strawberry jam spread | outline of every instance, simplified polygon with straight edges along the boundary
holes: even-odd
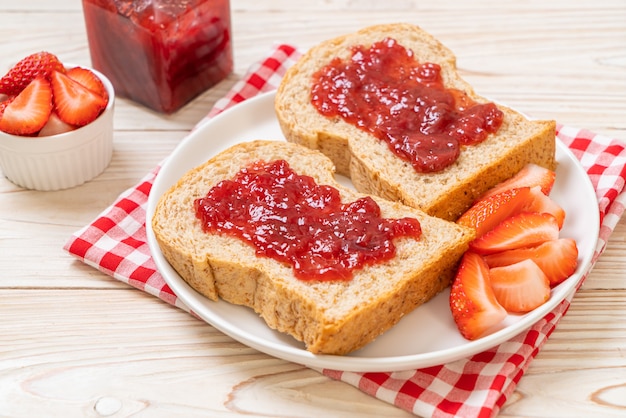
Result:
[[[492,103],[481,104],[473,101],[462,91],[444,87],[440,65],[433,63],[417,63],[412,52],[398,44],[394,39],[388,38],[371,45],[369,49],[359,45],[353,48],[351,60],[345,62],[337,58],[313,76],[312,103],[322,115],[329,117],[338,117],[386,142],[396,155],[412,164],[417,172],[437,172],[457,161],[462,146],[480,143],[491,133],[496,133],[502,123],[503,113]]]
[[[295,276],[302,280],[350,280],[355,269],[393,258],[395,254],[394,238],[403,237],[420,238],[421,228],[418,220],[413,218],[387,219],[381,218],[379,205],[368,196],[349,203],[342,203],[338,189],[327,185],[318,185],[313,178],[295,173],[284,159],[271,162],[257,162],[241,170],[234,178],[221,181],[210,190],[205,197],[197,199],[194,203],[196,216],[201,222],[203,230],[237,237],[253,245],[257,255],[269,257],[292,266]]]

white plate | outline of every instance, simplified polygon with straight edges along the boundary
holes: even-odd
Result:
[[[186,172],[223,150],[237,143],[258,139],[284,140],[273,110],[274,93],[267,93],[248,100],[221,114],[199,127],[181,142],[164,164],[154,183],[148,202],[147,215],[148,242],[158,269],[179,299],[201,318],[216,328],[242,343],[273,356],[312,367],[365,372],[408,370],[441,364],[475,354],[502,343],[528,328],[556,307],[560,302],[574,291],[584,272],[589,268],[599,232],[599,215],[596,196],[591,182],[573,154],[558,139],[556,156],[559,163],[555,184],[551,196],[565,209],[567,216],[560,236],[575,238],[579,252],[578,268],[573,275],[554,289],[548,302],[526,315],[509,315],[499,330],[478,340],[468,341],[461,337],[451,316],[448,303],[449,291],[443,292],[402,319],[400,323],[365,347],[346,356],[315,355],[305,350],[303,344],[288,336],[270,329],[253,310],[222,301],[214,302],[199,294],[186,284],[164,258],[155,240],[150,224],[158,198]]]

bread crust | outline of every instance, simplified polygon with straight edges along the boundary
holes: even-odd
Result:
[[[271,328],[284,332],[305,343],[306,348],[313,353],[345,354],[362,347],[396,324],[402,317],[430,299],[450,284],[458,261],[474,236],[474,231],[444,220],[432,217],[416,209],[375,197],[383,216],[388,218],[415,217],[420,221],[422,232],[421,239],[403,238],[394,240],[398,252],[394,259],[355,271],[353,280],[325,282],[300,280],[294,277],[291,267],[268,258],[257,257],[252,246],[236,238],[203,232],[194,212],[193,201],[203,196],[219,181],[233,177],[238,170],[256,160],[285,159],[296,172],[312,176],[318,184],[327,184],[337,188],[344,202],[353,201],[364,195],[335,182],[333,163],[320,152],[283,141],[251,141],[234,146],[188,172],[159,199],[152,221],[153,231],[164,256],[184,280],[198,292],[213,300],[220,298],[231,303],[247,306],[255,310]]]
[[[384,142],[338,118],[328,118],[320,114],[311,103],[312,75],[336,57],[347,59],[351,56],[351,47],[359,45],[368,46],[389,36],[413,51],[418,62],[432,62],[440,65],[445,86],[465,91],[475,101],[481,103],[489,101],[476,93],[473,88],[458,75],[454,53],[418,26],[398,23],[373,26],[321,43],[306,52],[297,63],[288,70],[277,91],[275,105],[277,119],[287,140],[321,151],[333,161],[339,173],[349,176],[358,191],[379,196],[419,208],[431,215],[454,221],[485,191],[516,173],[527,163],[534,163],[555,170],[555,121],[531,121],[512,109],[498,105],[504,114],[503,124],[496,134],[492,134],[482,143],[472,146],[463,146],[460,157],[455,163],[441,171],[432,173],[417,173],[409,163],[395,156]]]

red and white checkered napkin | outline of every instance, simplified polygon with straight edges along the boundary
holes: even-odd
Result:
[[[327,376],[351,384],[369,394],[420,416],[447,417],[459,416],[488,417],[495,415],[511,393],[529,365],[569,307],[570,301],[566,299],[553,311],[527,331],[498,346],[469,358],[437,366],[417,370],[391,373],[361,373],[321,370]],[[145,212],[149,193],[159,166],[142,179],[140,183],[125,192],[90,224],[75,233],[64,247],[71,254],[88,264],[122,281],[156,296],[183,309],[188,310],[171,291],[157,271],[146,241]],[[575,154],[587,171],[597,192],[602,222],[598,246],[594,256],[594,262],[604,250],[608,239],[626,206],[626,192],[624,188],[626,176],[626,155],[625,144],[587,131],[558,126],[558,136]],[[236,84],[228,95],[216,103],[208,118],[239,102],[262,92],[275,89],[286,70],[301,54],[290,45],[277,45],[266,59],[251,68],[248,74]]]

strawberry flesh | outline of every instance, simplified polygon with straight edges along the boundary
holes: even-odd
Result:
[[[507,218],[520,212],[522,207],[528,203],[531,193],[529,187],[521,187],[523,188],[510,189],[478,201],[456,221],[458,224],[476,229],[476,238],[480,237],[491,230]]]
[[[47,121],[52,110],[52,90],[49,82],[44,77],[38,77],[29,84],[11,101],[5,107],[0,120],[0,130],[9,134],[27,136],[33,135],[43,128]]]
[[[506,266],[517,263],[524,260],[532,260],[541,269],[548,279],[551,287],[558,285],[572,275],[575,271],[577,266],[578,250],[575,240],[568,238],[561,238],[557,240],[547,241],[537,246],[517,249],[501,252],[485,256],[485,260],[490,268]]]
[[[55,71],[50,75],[54,96],[55,110],[61,120],[71,125],[79,126],[83,126],[91,122],[96,119],[107,105],[107,100],[91,90],[62,73]]]
[[[0,103],[0,119],[1,119],[4,112],[4,111],[10,102],[11,103],[15,98],[15,96],[11,96],[13,97],[4,97],[2,101]]]
[[[490,284],[488,267],[482,257],[472,252],[465,252],[456,275],[452,284],[449,301],[452,314],[455,322],[460,332],[466,339],[473,340],[479,338],[503,320],[508,313],[497,301]]]
[[[74,67],[66,71],[67,76],[81,84],[102,97],[108,100],[108,94],[104,85],[101,80],[97,77],[95,73],[90,70],[86,68],[80,67]]]
[[[550,284],[548,279],[541,269],[531,260],[527,259],[507,266],[499,267],[495,267],[489,270],[491,286],[498,302],[506,311],[514,313],[526,313],[538,307],[547,301],[550,296]]]
[[[52,71],[60,71],[64,73],[65,69],[63,65],[55,55],[48,52],[42,51],[28,56],[21,60],[14,66],[0,80],[0,93],[8,95],[17,95],[31,83],[35,79],[39,77],[48,77]]]
[[[479,200],[502,192],[509,189],[525,187],[532,187],[539,186],[543,194],[548,195],[552,189],[556,178],[556,172],[535,164],[530,163],[525,166],[515,175],[509,179],[502,182],[487,191]]]
[[[470,243],[470,249],[482,255],[537,245],[545,241],[558,239],[559,235],[559,227],[556,219],[551,214],[523,212],[506,219],[490,231]]]
[[[565,217],[565,211],[551,198],[542,192],[540,186],[535,186],[530,189],[530,198],[528,202],[522,206],[522,211],[541,213],[548,213],[554,216],[560,229],[562,228]]]

